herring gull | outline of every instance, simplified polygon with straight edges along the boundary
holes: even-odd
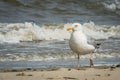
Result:
[[[88,43],[86,35],[84,34],[82,29],[82,25],[78,23],[73,23],[72,26],[67,28],[68,32],[70,30],[72,30],[72,33],[69,41],[69,45],[71,49],[71,50],[77,54],[78,62],[77,68],[78,67],[79,68],[80,66],[79,61],[80,57],[78,56],[83,55],[90,53],[91,53],[90,62],[90,67],[93,67],[93,63],[92,56],[94,54],[91,54],[95,51],[95,47],[92,45],[91,45]]]

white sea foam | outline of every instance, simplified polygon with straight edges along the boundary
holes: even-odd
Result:
[[[110,4],[109,2],[109,4],[104,2],[102,3],[105,8],[110,11],[117,11],[115,10],[120,9],[120,1],[116,0],[115,1],[115,2]]]
[[[46,55],[48,54],[43,55],[37,54],[30,54],[22,53],[20,54],[6,54],[5,56],[1,56],[0,59],[0,61],[47,61],[62,60],[75,59],[75,57],[76,55],[71,54],[67,55],[69,54],[64,54],[64,56],[59,54],[55,55],[57,54],[53,55],[55,54],[52,54],[48,55],[50,54]],[[120,58],[120,55],[117,53],[103,53],[97,54],[99,53],[94,53],[93,56],[94,59],[111,58],[117,58],[115,57]],[[85,55],[81,55],[80,58],[83,59],[89,59],[91,55],[92,54],[87,54]],[[77,60],[77,57],[76,58]]]
[[[44,26],[39,26],[34,23],[24,22],[26,23],[8,23],[10,24],[2,23],[0,25],[0,42],[17,43],[19,43],[21,41],[32,41],[37,40],[35,41],[44,40],[62,40],[69,39],[70,35],[70,32],[66,31],[66,27],[69,26],[71,26],[71,23],[68,23],[62,26],[58,24],[59,25],[54,26],[50,25],[48,26],[42,25]],[[119,34],[120,32],[120,28],[119,24],[118,26],[109,26],[95,25],[94,22],[89,22],[91,23],[84,23],[83,25],[83,29],[86,35],[88,35],[88,36],[93,38],[94,39],[108,39],[109,37],[113,37],[120,38]]]
[[[103,3],[103,4],[105,7],[107,9],[111,11],[115,11],[117,9],[116,4],[112,3],[112,4]]]
[[[117,53],[110,53],[112,54],[107,53],[103,53],[97,54],[99,53],[94,53],[92,57],[95,58],[111,58],[116,57],[120,57],[120,55]],[[91,55],[92,54],[88,54],[86,55],[82,55],[81,58],[84,58],[82,59],[87,58],[89,59]]]

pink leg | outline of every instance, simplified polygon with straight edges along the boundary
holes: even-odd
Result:
[[[90,67],[94,67],[93,61],[94,60],[90,59]]]
[[[79,62],[80,58],[79,53],[78,55],[78,62],[77,66],[78,70],[80,67],[80,60]]]
[[[79,62],[80,58],[79,54],[77,54],[77,58],[78,62],[77,61],[77,66],[74,67],[79,70],[80,68],[80,60]]]
[[[93,55],[94,51],[93,51],[90,56],[90,67],[94,67],[93,59]]]

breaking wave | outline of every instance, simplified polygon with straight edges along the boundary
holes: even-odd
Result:
[[[14,43],[18,43],[22,41],[35,41],[52,40],[57,40],[59,41],[69,39],[70,35],[71,32],[66,31],[66,27],[71,25],[73,23],[61,24],[46,24],[42,26],[37,25],[34,23],[27,22],[23,23],[0,23],[0,42],[3,43],[1,42]],[[88,22],[90,23],[85,23],[81,26],[83,26],[84,33],[91,38],[99,40],[97,39],[107,39],[112,37],[113,38],[120,38],[120,25],[116,26],[102,25],[95,25],[94,22]]]

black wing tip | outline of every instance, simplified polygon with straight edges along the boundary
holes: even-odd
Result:
[[[98,49],[100,47],[101,43],[96,43],[95,48]]]

